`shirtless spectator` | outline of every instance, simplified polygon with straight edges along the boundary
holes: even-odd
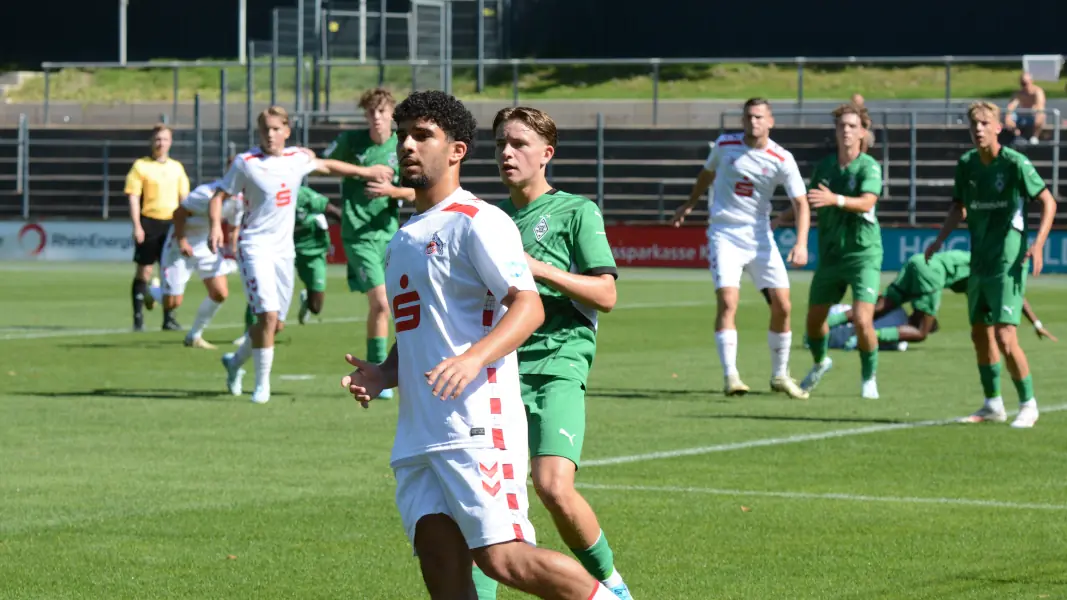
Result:
[[[1044,126],[1046,116],[1044,112],[1046,101],[1045,91],[1033,82],[1032,76],[1028,73],[1023,73],[1020,79],[1020,89],[1014,93],[1005,111],[1005,126],[1017,137],[1029,138],[1030,144],[1037,144]],[[1018,109],[1025,109],[1022,113],[1017,112]]]

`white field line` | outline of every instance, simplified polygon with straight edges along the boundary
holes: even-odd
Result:
[[[781,437],[760,439],[706,446],[613,457],[583,461],[581,465],[583,469],[595,467],[699,455],[761,447],[782,445],[877,433],[887,431],[915,429],[951,424],[957,422],[956,418],[876,425],[803,434]],[[1039,408],[1042,413],[1056,412],[1067,410],[1067,403]]]
[[[68,329],[70,330],[36,331],[29,327],[9,326],[0,329],[0,341],[29,340],[37,339],[115,335],[132,333],[132,328]],[[655,303],[631,303],[618,305],[614,310],[694,307],[703,306],[712,306],[713,299],[709,299],[705,301],[698,300]],[[343,317],[329,318],[313,320],[307,324],[319,324],[323,325],[364,322],[366,317]],[[218,324],[212,323],[208,330],[241,329],[245,328],[243,323],[224,323]]]
[[[691,487],[655,486],[577,483],[576,488],[592,490],[625,491],[659,493],[678,493],[726,496],[739,496],[762,497],[807,500],[831,500],[873,503],[920,504],[967,506],[990,508],[1002,508],[1020,510],[1034,510],[1067,511],[1067,504],[1023,503],[976,499],[878,496],[832,493],[819,493],[780,491],[739,490]]]

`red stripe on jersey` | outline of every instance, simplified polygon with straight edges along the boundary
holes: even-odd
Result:
[[[476,215],[479,210],[477,207],[458,203],[453,203],[443,209],[443,212],[458,212],[466,215],[472,218]]]
[[[484,327],[489,327],[493,325],[493,320],[494,312],[490,310],[483,310],[483,314],[482,323]]]
[[[766,151],[767,153],[776,158],[781,162],[785,162],[785,157],[777,153],[773,150],[768,148]]]
[[[716,145],[721,146],[727,146],[740,145],[743,143],[739,140],[728,140],[720,142]]]
[[[479,463],[479,468],[486,476],[490,478],[494,478],[499,468],[499,463],[493,463],[492,467],[487,467],[483,464]]]
[[[499,449],[506,449],[504,438],[504,433],[502,429],[493,428],[492,431],[492,436],[493,440],[494,448]]]
[[[496,375],[497,369],[492,367],[487,367],[487,375],[488,383],[497,383]]]
[[[259,153],[255,154],[251,154],[246,156],[246,160],[251,159],[264,159],[266,155],[262,153]]]
[[[508,504],[510,510],[519,510],[519,505],[517,495],[509,493],[506,496]]]
[[[506,463],[502,465],[503,469],[503,475],[504,479],[509,480],[514,480],[514,472],[513,465]]]
[[[514,533],[517,540],[522,541],[525,539],[520,525],[516,523],[517,524],[513,524]]]
[[[502,407],[500,398],[490,398],[490,407],[492,415],[498,415],[502,414]]]

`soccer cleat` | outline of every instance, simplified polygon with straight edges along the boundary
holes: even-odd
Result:
[[[180,331],[184,329],[177,321],[177,320],[172,317],[165,320],[162,325],[162,330],[167,331]]]
[[[739,396],[744,395],[751,389],[742,382],[738,374],[734,374],[725,376],[724,389],[725,396]]]
[[[298,322],[302,325],[306,324],[310,311],[308,303],[308,292],[306,288],[300,291],[300,306],[298,316]]]
[[[833,362],[831,358],[827,356],[819,363],[814,365],[800,385],[803,390],[809,392],[817,386],[821,379],[833,366]]]
[[[843,349],[847,351],[853,351],[857,348],[858,344],[858,340],[857,336],[850,336],[843,345]]]
[[[133,331],[138,332],[144,332],[144,327],[143,316],[140,314],[136,314],[134,318]]]
[[[377,397],[377,399],[382,400],[388,400],[394,398],[394,393],[392,389],[384,389]]]
[[[233,340],[232,344],[236,346],[240,346],[244,344],[247,339],[247,331],[243,334],[234,340]]]
[[[1039,417],[1036,401],[1031,400],[1020,405],[1020,411],[1010,426],[1013,428],[1032,428],[1035,424]]]
[[[186,336],[184,340],[184,346],[193,348],[197,348],[209,350],[217,350],[216,346],[204,340],[201,336],[193,337]]]
[[[872,377],[872,378],[863,382],[862,387],[861,394],[864,399],[878,399],[879,396],[876,379]]]
[[[797,399],[809,399],[809,394],[799,387],[797,383],[792,378],[787,375],[780,375],[772,378],[770,382],[771,391],[782,392],[791,397]]]
[[[271,393],[270,388],[265,386],[257,386],[254,390],[251,399],[252,402],[258,404],[264,404],[269,402]]]
[[[630,592],[627,585],[624,583],[616,587],[608,588],[615,596],[621,600],[633,600],[633,597]]]
[[[1007,415],[1002,405],[998,407],[992,407],[987,404],[974,413],[968,416],[960,418],[957,422],[962,423],[980,423],[987,422],[1002,423],[1007,420]]]
[[[244,369],[240,368],[233,364],[234,353],[226,353],[221,358],[222,363],[227,372],[227,388],[232,395],[237,396],[242,395],[242,380],[245,373]]]

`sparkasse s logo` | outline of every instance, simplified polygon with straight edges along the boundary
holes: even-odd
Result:
[[[19,230],[18,236],[18,242],[20,247],[27,256],[38,256],[44,249],[47,243],[47,234],[41,225],[34,223],[28,223]]]

